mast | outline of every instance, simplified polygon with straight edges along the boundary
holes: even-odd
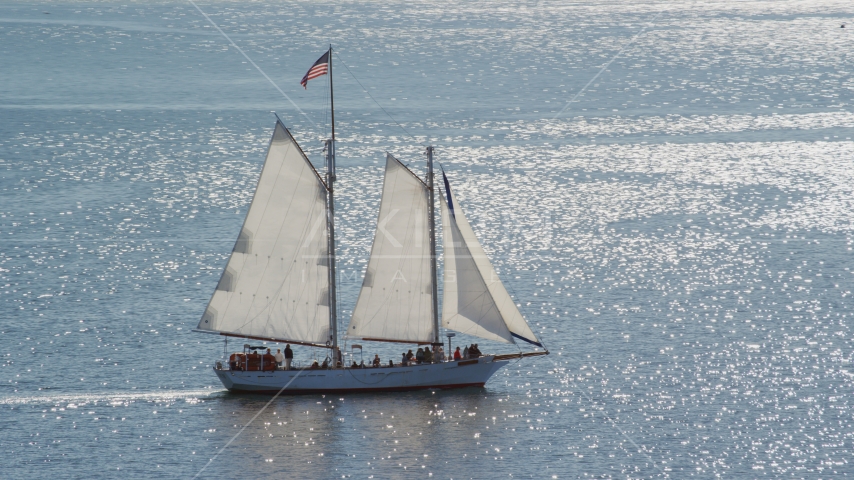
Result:
[[[334,104],[332,70],[332,48],[330,44],[329,53],[329,76],[331,119],[331,139],[326,141],[327,159],[327,165],[326,182],[328,191],[327,210],[328,236],[328,256],[329,288],[329,320],[331,329],[333,358],[333,365],[337,365],[338,355],[338,332],[337,309],[336,266],[334,225],[334,195],[335,167],[335,140],[334,117]]]
[[[434,207],[434,190],[433,157],[433,146],[427,146],[427,176],[428,198],[428,207],[430,250],[431,260],[430,264],[431,272],[432,296],[432,309],[433,337],[432,342],[436,344],[440,343],[439,334],[438,305],[437,281],[436,237]]]
[[[334,148],[335,135],[334,118],[334,103],[333,88],[332,65],[332,48],[331,43],[329,48],[328,65],[328,69],[330,92],[330,99],[331,121],[331,136]],[[333,153],[333,178],[334,176],[334,151]]]

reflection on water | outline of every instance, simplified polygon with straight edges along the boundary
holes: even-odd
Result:
[[[283,469],[300,476],[371,475],[390,465],[428,473],[427,464],[434,468],[471,444],[478,444],[482,430],[488,432],[490,426],[475,415],[485,413],[484,405],[492,404],[479,388],[451,394],[426,392],[376,396],[367,394],[342,396],[294,397],[275,401],[241,436],[235,446],[216,460],[224,465],[236,465],[235,459],[243,459],[251,465],[249,474],[266,475]],[[212,407],[217,414],[218,430],[231,433],[247,422],[269,401],[268,397],[225,398]],[[462,418],[445,414],[446,408],[462,410]],[[244,466],[234,472],[246,471]]]

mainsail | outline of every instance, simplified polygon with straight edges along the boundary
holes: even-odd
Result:
[[[253,199],[238,238],[222,276],[197,328],[232,335],[289,341],[296,343],[323,344],[330,340],[327,207],[326,185],[284,125],[277,122]]]
[[[443,219],[444,245],[444,273],[443,324],[446,328],[492,340],[515,343],[514,339],[519,339],[538,346],[542,346],[532,331],[496,273],[462,211],[452,195],[447,178],[443,175],[447,202],[444,197],[440,201]]]
[[[428,343],[432,341],[432,289],[430,264],[431,260],[427,213],[428,209],[428,187],[415,175],[395,158],[388,154],[380,210],[370,258],[361,289],[347,332],[347,337],[370,340]]]

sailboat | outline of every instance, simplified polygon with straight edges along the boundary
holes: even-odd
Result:
[[[195,331],[222,335],[230,337],[324,348],[331,351],[323,367],[282,370],[270,355],[253,353],[257,348],[245,343],[243,351],[231,353],[228,361],[215,363],[214,372],[229,391],[280,394],[400,391],[484,386],[493,374],[514,359],[548,354],[501,282],[450,189],[450,183],[442,171],[444,193],[439,199],[443,229],[444,264],[442,324],[449,338],[458,332],[512,345],[520,341],[534,345],[536,350],[418,364],[402,362],[386,366],[359,368],[342,366],[337,314],[334,198],[335,166],[334,105],[331,101],[332,137],[326,141],[326,173],[321,175],[278,117],[254,195],[228,262]],[[442,345],[439,318],[433,159],[433,147],[427,147],[427,176],[423,179],[393,156],[387,153],[381,203],[370,256],[358,298],[343,339],[364,342],[390,342],[437,347]],[[332,99],[332,47],[303,79],[303,85],[325,57]]]

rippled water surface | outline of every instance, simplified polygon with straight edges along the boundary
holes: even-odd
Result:
[[[0,477],[171,478],[201,476],[217,478],[353,478],[833,477],[852,473],[852,248],[854,244],[854,131],[852,53],[854,8],[850,2],[630,3],[596,2],[198,2],[199,7],[292,99],[290,104],[189,2],[68,2],[0,4],[0,424]],[[192,333],[239,231],[277,112],[317,164],[329,129],[324,78],[300,88],[298,79],[331,42],[340,56],[335,62],[341,317],[349,318],[365,264],[379,200],[384,151],[423,171],[422,144],[433,144],[479,237],[551,355],[509,365],[481,389],[384,395],[306,396],[274,399],[227,394],[209,369],[224,349],[218,338]],[[364,354],[398,357],[401,346],[371,345]],[[303,363],[324,353],[299,347],[297,356]],[[482,350],[508,352],[515,348],[481,342]],[[365,95],[353,73],[395,121]]]

